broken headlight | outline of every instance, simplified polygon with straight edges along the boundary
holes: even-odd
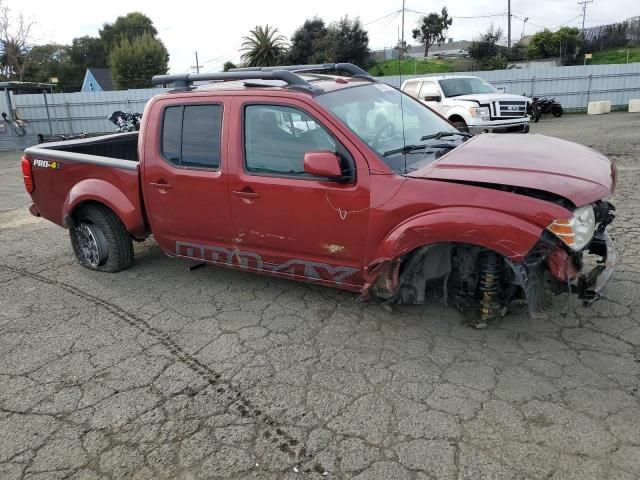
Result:
[[[590,243],[595,231],[595,214],[592,204],[579,208],[574,211],[572,217],[565,219],[555,219],[546,229],[553,233],[574,251],[580,251]]]

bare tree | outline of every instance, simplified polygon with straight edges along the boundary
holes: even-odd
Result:
[[[0,2],[0,53],[2,61],[4,73],[8,78],[15,77],[20,81],[23,81],[24,74],[31,60],[29,53],[31,34],[31,30],[33,26],[33,22],[26,20],[22,14],[15,16],[12,15],[9,7]]]

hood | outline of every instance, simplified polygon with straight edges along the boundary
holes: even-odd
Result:
[[[474,137],[431,164],[409,174],[410,177],[440,180],[475,182],[529,188],[545,191],[564,197],[579,207],[607,197],[612,193],[615,186],[615,167],[608,158],[592,149],[572,142],[536,134],[482,134]]]
[[[451,98],[455,100],[464,100],[478,102],[482,104],[489,103],[493,101],[528,101],[528,98],[523,96],[508,94],[497,92],[492,93],[478,94],[469,94],[452,97]]]

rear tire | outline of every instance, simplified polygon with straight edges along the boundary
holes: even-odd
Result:
[[[75,254],[80,264],[90,269],[107,272],[117,272],[129,268],[133,263],[134,256],[132,240],[119,218],[108,208],[99,204],[93,204],[81,208],[74,216],[74,225],[70,230],[70,239]]]
[[[557,118],[561,117],[563,114],[563,109],[562,107],[558,105],[559,106],[554,106],[551,111],[552,115]]]

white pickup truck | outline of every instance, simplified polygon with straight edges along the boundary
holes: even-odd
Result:
[[[459,129],[473,133],[482,133],[486,132],[501,133],[514,132],[525,133],[529,132],[529,119],[527,115],[527,106],[529,99],[522,96],[501,93],[483,79],[471,76],[447,75],[407,79],[400,87],[403,91],[424,103],[456,125]]]

